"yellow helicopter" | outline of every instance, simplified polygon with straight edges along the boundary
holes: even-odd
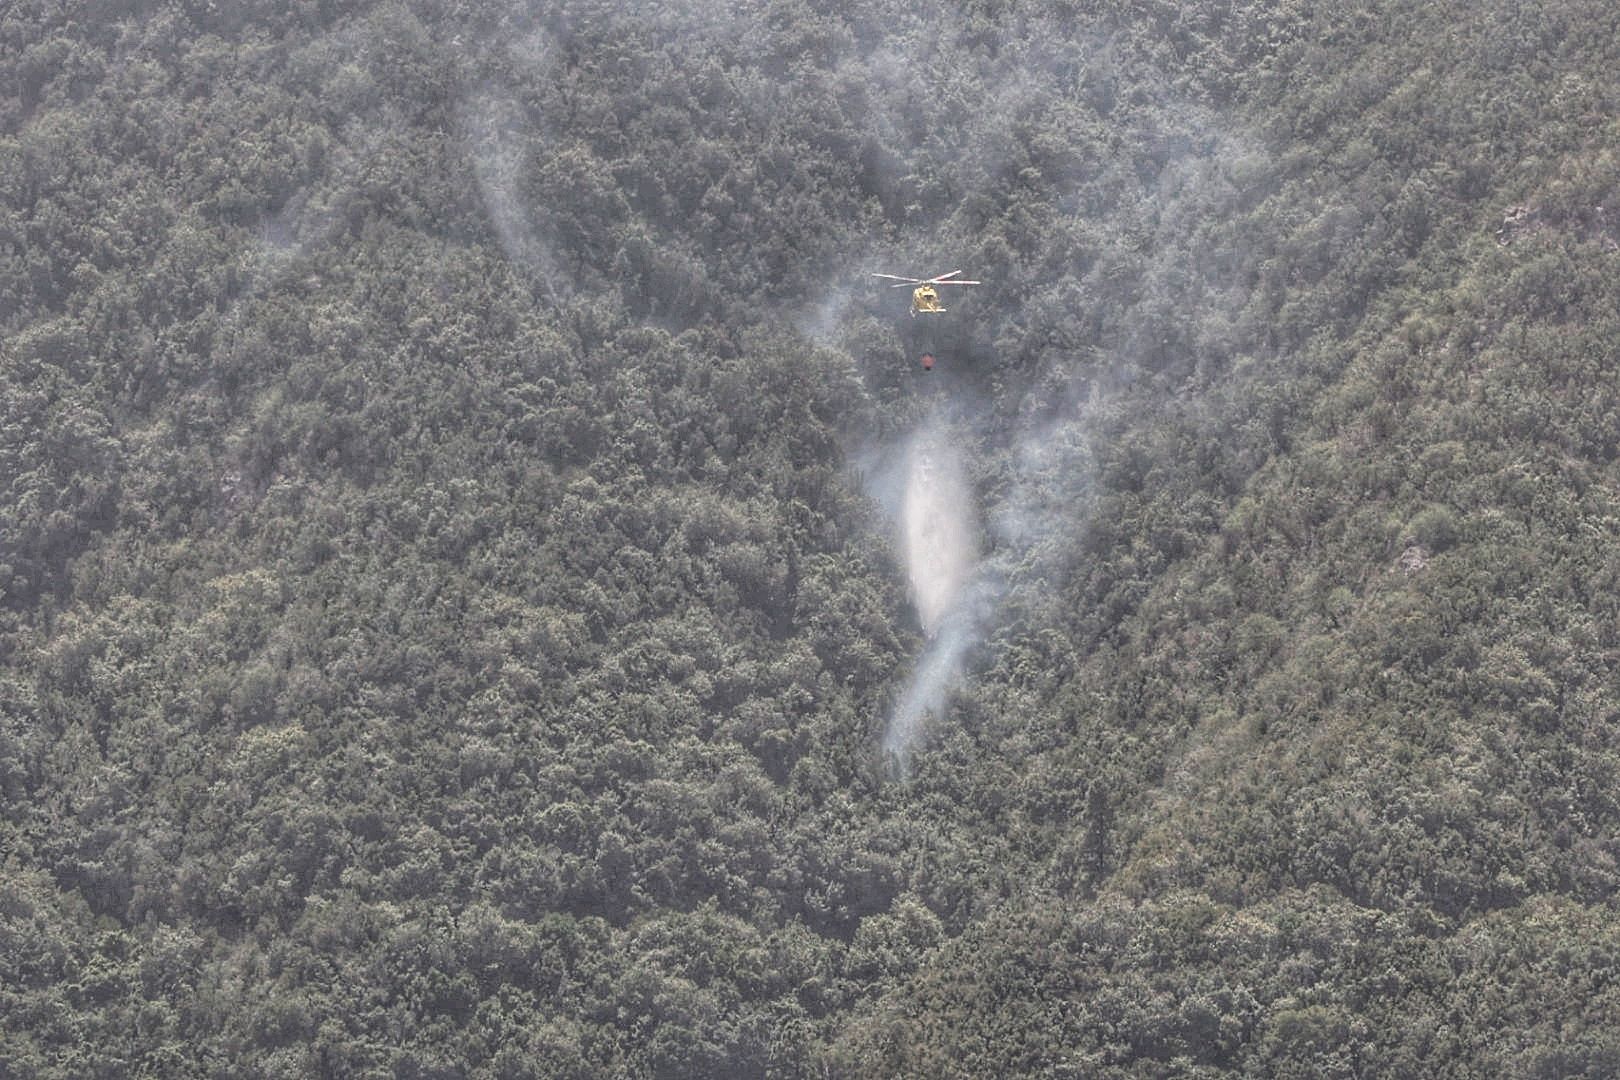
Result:
[[[960,269],[928,279],[919,279],[879,273],[875,273],[871,276],[899,282],[889,287],[894,288],[913,286],[911,313],[913,317],[919,313],[942,313],[948,310],[941,305],[935,286],[946,285],[981,285],[980,281],[959,279]]]

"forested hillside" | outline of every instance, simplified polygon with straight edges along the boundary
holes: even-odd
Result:
[[[1620,10],[1607,0],[1085,0],[856,0],[391,0],[18,0],[0,15],[0,1076],[357,1077],[1616,1076],[1620,1068]],[[981,281],[921,318],[874,274],[956,270]]]

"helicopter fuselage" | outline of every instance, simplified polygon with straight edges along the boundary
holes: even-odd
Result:
[[[938,294],[932,285],[924,284],[914,290],[911,307],[911,313],[914,317],[919,313],[941,313],[947,310],[940,303]]]

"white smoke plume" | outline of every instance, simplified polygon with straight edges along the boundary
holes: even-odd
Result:
[[[465,142],[473,165],[481,198],[505,254],[514,265],[529,270],[547,293],[558,293],[564,280],[550,251],[533,223],[535,216],[523,197],[522,178],[530,166],[518,136],[524,125],[519,106],[511,99],[486,91],[472,97],[461,111],[460,118]]]

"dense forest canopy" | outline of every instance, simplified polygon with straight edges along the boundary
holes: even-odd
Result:
[[[1620,305],[1620,10],[1606,0],[1374,0],[822,2],[19,0],[0,19],[0,1075],[27,1077],[1615,1076],[1620,1067]],[[982,282],[920,319],[870,274],[956,270]]]

